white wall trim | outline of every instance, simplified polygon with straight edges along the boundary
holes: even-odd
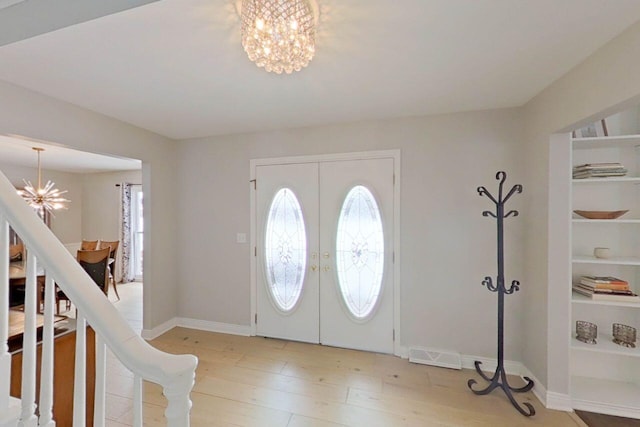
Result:
[[[571,412],[573,411],[573,403],[571,397],[567,394],[558,393],[554,392],[547,392],[546,397],[546,402],[545,406],[549,409]]]
[[[212,332],[230,334],[230,335],[251,336],[251,327],[249,326],[224,323],[187,318],[177,318],[177,326],[182,327]]]
[[[146,340],[152,340],[177,326],[177,318],[173,318],[151,329],[143,329],[140,336]]]
[[[247,336],[251,336],[251,330],[250,326],[222,323],[189,318],[175,317],[150,330],[146,329],[143,329],[141,335],[144,339],[149,340],[154,339],[176,327],[181,327],[198,330],[234,335]]]
[[[401,271],[400,267],[401,253],[400,226],[401,152],[399,149],[381,150],[362,152],[340,153],[272,158],[250,159],[250,180],[254,181],[256,177],[256,167],[265,165],[309,163],[332,161],[357,160],[387,158],[392,158],[394,162],[394,214],[393,225],[394,229],[393,246],[393,251],[395,255],[395,261],[393,265],[394,282],[394,330],[395,334],[394,349],[394,354],[400,356],[404,354],[408,355],[408,349],[403,349],[401,345],[402,340],[401,327],[401,306],[400,302],[401,292]],[[251,298],[250,335],[256,335],[255,317],[257,313],[257,279],[256,275],[257,262],[253,252],[257,244],[256,206],[255,201],[256,193],[255,188],[252,184],[250,191],[250,252]]]

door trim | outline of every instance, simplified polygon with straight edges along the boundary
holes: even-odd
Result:
[[[400,302],[401,292],[400,263],[400,198],[401,166],[401,149],[343,153],[272,158],[250,159],[250,242],[251,306],[250,324],[251,328],[251,336],[256,336],[257,294],[257,262],[255,254],[255,250],[257,243],[256,234],[257,230],[256,219],[256,193],[255,184],[257,166],[300,163],[311,163],[348,160],[359,160],[389,158],[394,160],[394,180],[393,187],[394,191],[393,224],[394,229],[393,238],[393,250],[394,300],[393,308],[394,354],[398,356],[402,356],[401,336],[401,306]]]

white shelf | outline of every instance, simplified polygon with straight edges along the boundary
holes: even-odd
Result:
[[[640,219],[634,219],[636,218],[630,219],[589,219],[573,218],[572,221],[574,223],[588,223],[595,224],[593,223],[604,224],[640,224]]]
[[[571,376],[571,394],[574,409],[625,417],[640,418],[640,408],[637,406],[640,401],[640,388],[637,384],[626,382],[585,377],[575,376]]]
[[[572,179],[573,184],[601,183],[640,183],[640,177],[635,177],[623,176],[621,177],[610,177],[592,178],[576,179]]]
[[[612,343],[611,322],[639,314],[640,301],[632,298],[631,302],[595,300],[572,291],[569,313],[574,320],[579,313],[586,312],[600,325],[596,344],[587,344],[577,340],[574,332],[568,341],[570,353],[569,372],[606,377],[602,379],[572,375],[570,393],[573,408],[593,412],[640,419],[640,372],[636,367],[640,361],[640,341],[636,342],[636,348],[628,348]],[[570,178],[568,196],[577,210],[582,206],[588,211],[589,200],[599,200],[610,209],[633,209],[616,219],[589,219],[581,217],[570,210],[571,228],[568,234],[572,244],[595,240],[600,235],[612,233],[609,244],[614,254],[639,255],[635,250],[624,249],[628,239],[640,237],[640,230],[632,227],[619,228],[620,224],[640,224],[640,209],[634,209],[640,178],[640,169],[632,168],[626,176],[574,179]],[[572,138],[572,156],[567,157],[569,172],[578,163],[623,161],[628,166],[637,166],[640,159],[640,135],[583,138]],[[606,259],[595,258],[590,252],[583,249],[583,254],[573,254],[570,260],[571,272],[574,277],[588,266],[631,266],[626,268],[639,272],[640,256],[617,256]],[[618,206],[623,201],[630,202],[628,206]],[[605,224],[606,229],[593,224]]]
[[[592,256],[575,256],[572,258],[572,262],[578,264],[594,264],[615,265],[619,265],[640,266],[640,257],[613,257],[605,259],[600,258],[596,258]]]
[[[574,149],[612,148],[627,147],[635,147],[640,146],[640,135],[627,135],[623,136],[598,137],[588,138],[574,138],[572,141],[572,145]]]
[[[579,304],[583,304],[605,306],[613,306],[622,307],[639,308],[640,306],[640,302],[632,302],[610,301],[594,300],[589,297],[580,294],[572,291],[572,303]]]
[[[640,357],[640,348],[638,348],[638,342],[636,342],[636,348],[627,348],[614,343],[613,338],[611,334],[601,332],[599,327],[598,329],[597,344],[589,344],[581,342],[575,338],[575,330],[573,333],[571,344],[571,348],[575,350],[609,354],[631,357]]]

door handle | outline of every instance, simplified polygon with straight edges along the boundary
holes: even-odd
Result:
[[[317,271],[318,267],[316,265],[312,265],[311,268],[312,271],[315,272]]]
[[[331,270],[331,266],[327,265],[326,264],[323,268],[324,271],[327,272]]]

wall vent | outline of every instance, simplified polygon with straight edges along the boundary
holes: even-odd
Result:
[[[458,352],[423,348],[414,348],[409,349],[409,361],[413,363],[425,364],[430,365],[454,369],[462,369],[462,362],[460,354]]]

